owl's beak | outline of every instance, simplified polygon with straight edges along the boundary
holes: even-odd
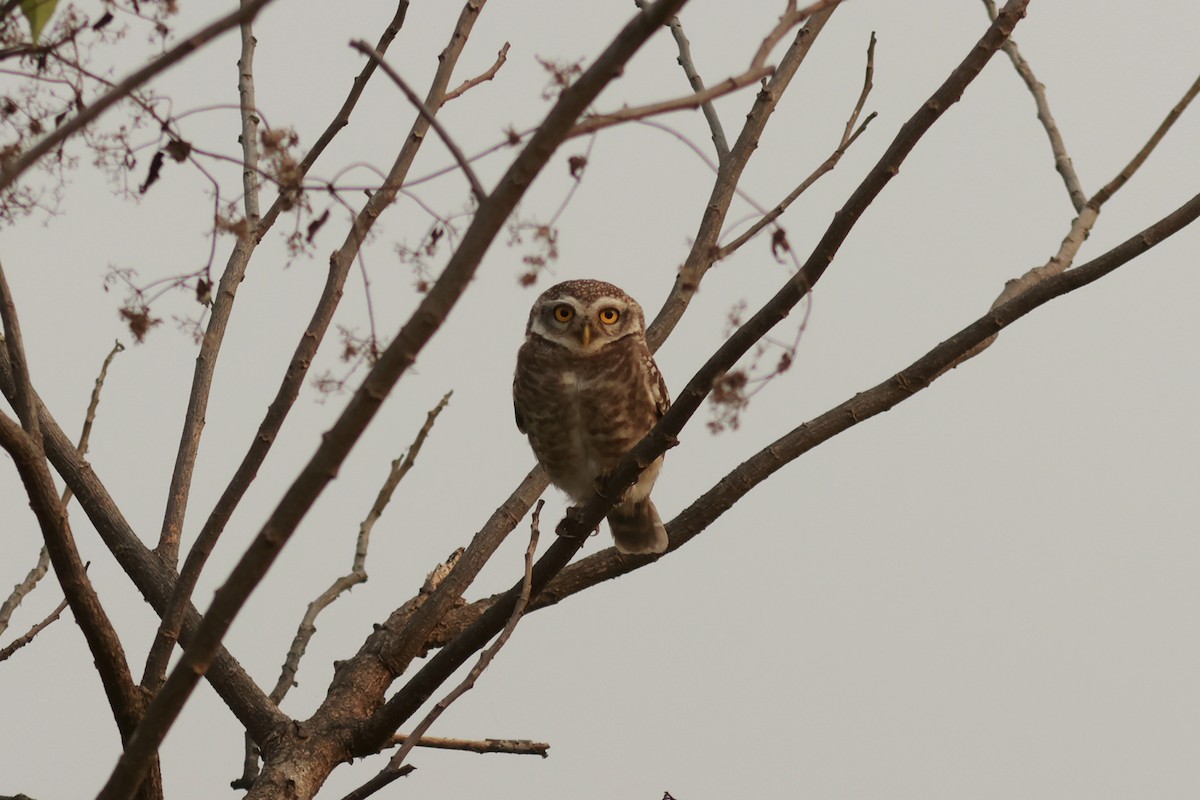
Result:
[[[590,323],[584,321],[581,331],[581,339],[582,343],[585,348],[589,346],[592,332],[592,329]]]

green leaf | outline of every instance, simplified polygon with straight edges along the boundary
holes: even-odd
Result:
[[[21,0],[21,8],[30,25],[31,31],[31,37],[34,44],[38,44],[41,32],[52,16],[58,0]]]

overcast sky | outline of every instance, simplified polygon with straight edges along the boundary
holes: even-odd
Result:
[[[1192,227],[1100,282],[1043,307],[1004,332],[993,348],[888,413],[855,427],[777,473],[677,554],[527,618],[475,689],[441,718],[432,735],[547,740],[550,758],[414,751],[415,772],[380,797],[709,799],[741,797],[934,798],[1193,797],[1200,793],[1200,646],[1194,616],[1200,605],[1200,360],[1197,355],[1200,229]],[[661,129],[633,124],[597,136],[581,186],[559,220],[559,258],[532,289],[517,285],[530,245],[497,240],[468,293],[407,375],[234,625],[226,644],[255,679],[270,688],[306,604],[350,566],[357,528],[387,471],[445,391],[455,394],[372,538],[368,582],[325,612],[284,711],[303,719],[318,705],[333,671],[454,547],[464,545],[534,462],[512,419],[510,376],[531,302],[557,280],[586,277],[614,281],[656,314],[695,233],[713,175],[694,150]],[[985,312],[1006,281],[1053,256],[1074,215],[1028,91],[1001,53],[921,142],[854,231],[817,288],[793,368],[754,398],[737,431],[711,436],[702,409],[667,459],[653,496],[666,520],[772,439],[891,375]],[[3,232],[2,260],[18,304],[36,387],[66,430],[77,431],[98,366],[114,340],[131,341],[102,282],[108,267],[136,268],[144,280],[197,269],[207,259],[211,201],[204,178],[173,163],[139,204],[116,200],[84,161],[55,218],[27,220]],[[741,184],[755,204],[773,206],[832,151],[860,89],[868,36],[877,33],[874,89],[865,108],[880,114],[834,171],[792,206],[782,223],[801,259],[910,115],[964,57],[988,25],[979,0],[908,3],[850,0],[835,13],[780,105]],[[1197,5],[1165,0],[1117,9],[1082,0],[1035,0],[1014,36],[1046,90],[1085,192],[1093,193],[1124,166],[1200,73]],[[185,531],[186,548],[251,441],[347,228],[336,206],[310,257],[288,260],[282,241],[292,222],[283,219],[251,263],[221,355]],[[88,798],[104,783],[119,750],[115,729],[77,626],[64,618],[0,668],[0,794]],[[182,292],[154,309],[166,322],[113,363],[88,457],[132,524],[152,543],[160,524],[197,348],[170,320],[199,310]],[[632,2],[492,1],[481,14],[452,84],[486,69],[505,40],[512,46],[499,76],[446,106],[439,119],[470,154],[545,115],[543,59],[588,62],[635,11]],[[395,3],[278,0],[257,20],[257,94],[264,119],[314,142],[363,64],[350,39],[377,39]],[[790,275],[763,238],[716,266],[657,361],[676,392],[723,339],[731,306],[758,307]],[[1200,109],[1192,108],[1101,216],[1077,263],[1098,255],[1182,204],[1200,188]],[[309,383],[256,483],[234,518],[195,596],[202,610],[349,395],[321,396]],[[241,764],[241,729],[209,687],[199,688],[163,747],[168,797],[229,797]],[[185,118],[182,128],[196,147],[237,155],[237,34],[229,34],[155,83],[176,110],[235,104]],[[414,115],[401,94],[378,75],[314,176],[367,184],[390,163]],[[743,70],[784,3],[693,0],[681,15],[699,70],[709,84]],[[414,201],[400,200],[364,253],[379,332],[390,337],[420,299],[395,244],[415,245],[431,221]],[[139,675],[156,620],[74,506],[75,535]],[[663,30],[596,102],[602,111],[688,92],[672,38]],[[387,59],[416,87],[427,83],[461,6],[416,0]],[[41,540],[9,457],[0,464],[0,586],[15,584],[33,564]],[[570,188],[566,160],[590,144],[567,142],[522,204],[520,218],[545,221]],[[518,576],[529,525],[523,521],[469,593],[470,600],[508,586]],[[466,182],[453,174],[415,190],[443,215],[465,210]],[[62,596],[49,578],[19,611],[1,644],[37,622]],[[381,757],[336,770],[321,797],[338,798],[384,765]],[[711,142],[699,111],[660,119],[711,158]],[[354,274],[336,323],[366,332],[362,279]],[[754,97],[750,88],[717,103],[732,139]],[[178,32],[212,20],[211,4],[181,2]],[[411,175],[448,165],[447,151],[430,140]],[[505,150],[477,164],[489,188],[513,157]],[[312,374],[344,370],[331,334]],[[239,168],[215,163],[227,200],[238,196]],[[753,206],[735,200],[730,231],[754,221]],[[551,489],[543,520],[558,520],[565,502]],[[611,544],[604,529],[584,554]],[[219,266],[233,241],[217,242]]]

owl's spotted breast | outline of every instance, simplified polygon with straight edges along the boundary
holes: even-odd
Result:
[[[670,404],[667,392],[645,340],[641,308],[613,285],[595,281],[573,281],[553,287],[541,296],[531,312],[526,341],[520,349],[514,379],[514,406],[518,428],[528,436],[531,447],[552,482],[579,504],[591,497],[597,477],[613,468],[623,455],[651,429]],[[661,466],[661,457],[642,474],[608,516],[619,549],[624,552],[659,553],[667,547],[666,533],[648,496]]]

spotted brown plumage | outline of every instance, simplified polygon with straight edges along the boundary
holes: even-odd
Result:
[[[553,483],[578,504],[590,498],[597,478],[614,467],[619,459],[651,429],[670,404],[668,392],[645,340],[644,318],[640,306],[619,288],[603,281],[578,280],[561,283],[544,291],[531,310],[524,343],[519,351],[514,379],[514,404],[517,426],[527,436],[536,457]],[[662,553],[668,545],[667,534],[649,495],[662,464],[661,457],[651,464],[607,515],[617,549],[624,553]]]

